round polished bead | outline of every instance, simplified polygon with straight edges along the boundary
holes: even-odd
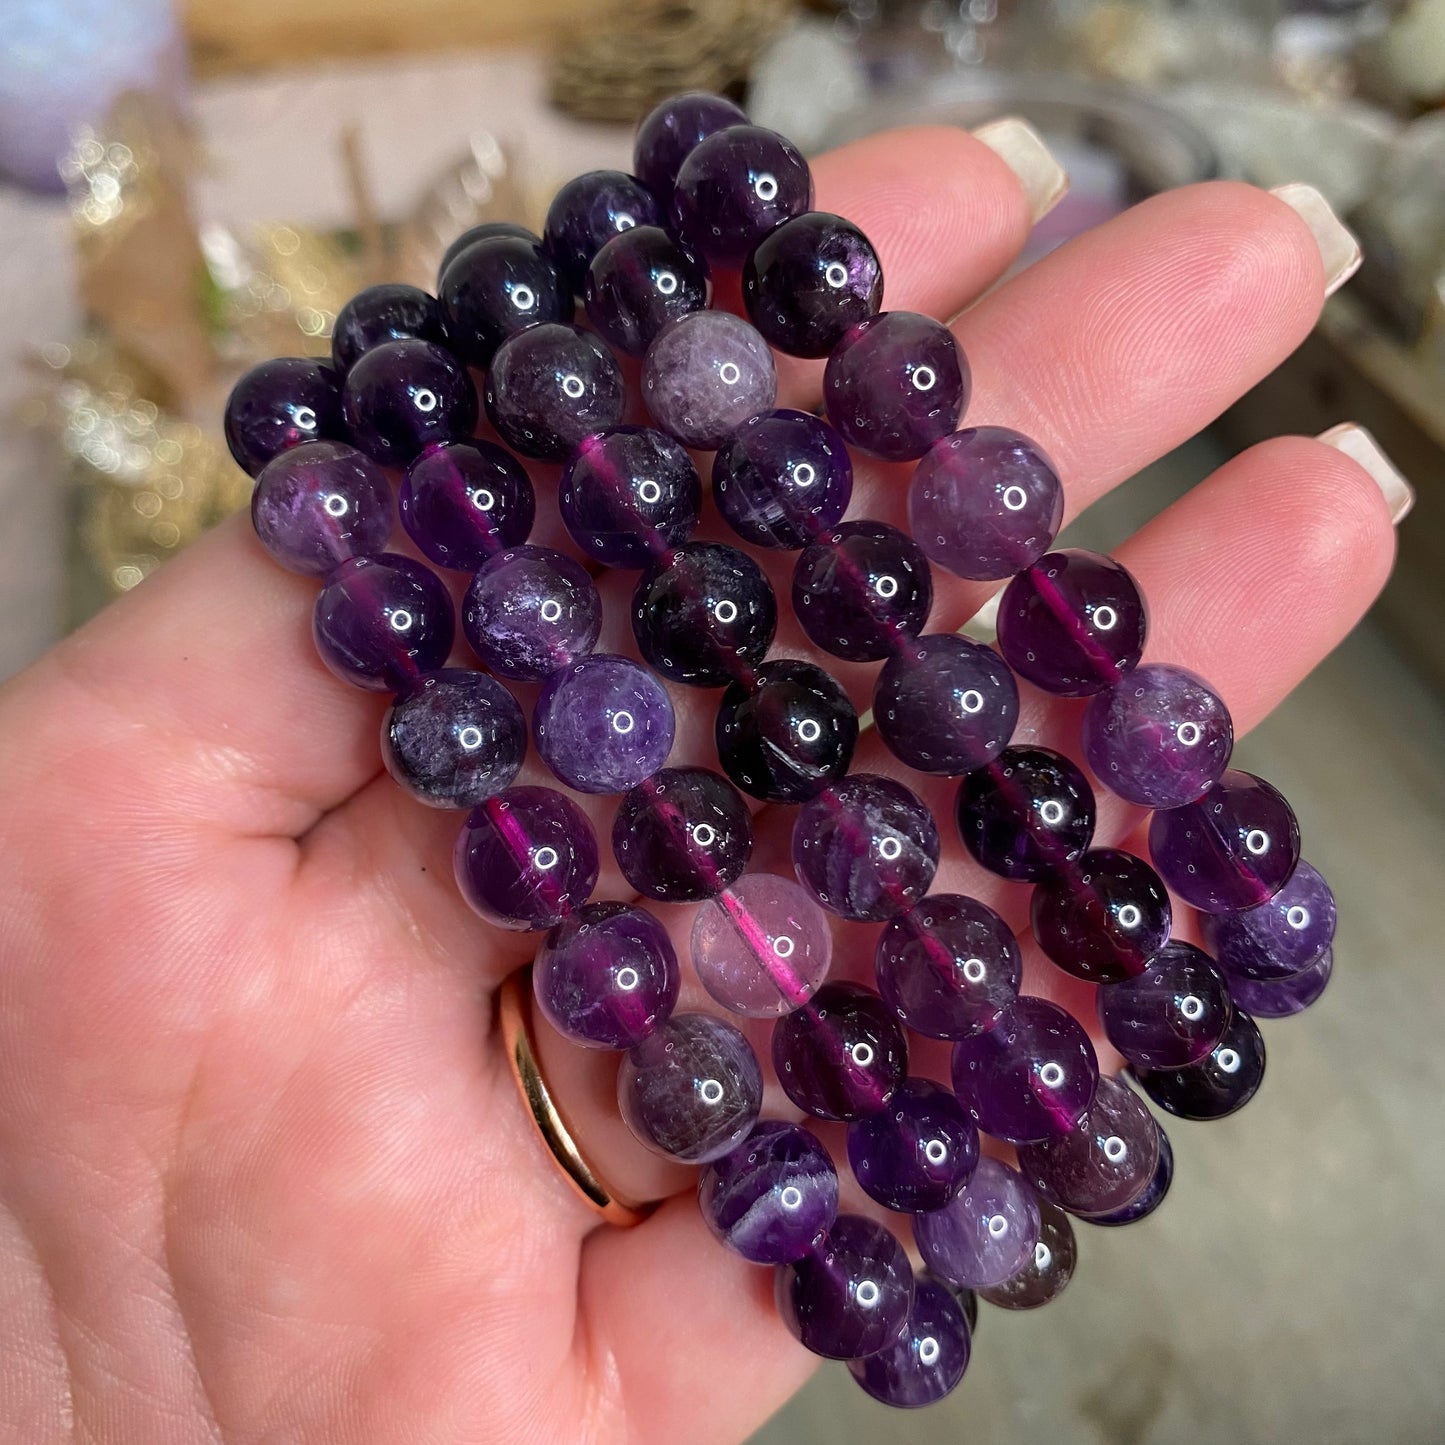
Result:
[[[540,324],[571,322],[574,310],[573,294],[534,236],[497,234],[478,240],[458,251],[440,277],[438,299],[450,343],[466,361],[477,367],[488,367],[501,344],[515,333]]]
[[[859,1185],[871,1198],[893,1210],[912,1213],[942,1208],[971,1177],[979,1161],[979,1141],[975,1126],[950,1091],[924,1078],[904,1079],[883,1110],[847,1125],[848,1162]]]
[[[417,339],[445,346],[447,340],[437,300],[419,288],[404,284],[390,283],[370,286],[350,299],[337,314],[332,330],[332,357],[335,367],[344,374],[366,350],[388,341]]]
[[[552,673],[543,686],[533,710],[533,732],[539,755],[555,775],[570,788],[586,793],[621,793],[641,782],[662,767],[672,747],[675,726],[674,711],[666,689],[647,668],[628,658],[594,653]]]
[[[839,1185],[837,1174],[828,1152],[809,1131],[794,1124],[762,1120],[735,1149],[703,1168],[698,1179],[698,1202],[705,1222],[715,1237],[745,1259],[758,1264],[784,1264],[801,1258],[833,1223],[837,1212]]]
[[[822,649],[850,661],[874,661],[888,656],[923,628],[932,605],[932,575],[921,549],[906,534],[878,521],[861,520],[845,523],[810,544],[798,555],[792,582],[792,602],[797,619],[809,638]]]
[[[1272,900],[1288,882],[1300,858],[1300,834],[1295,814],[1286,800],[1272,785],[1249,773],[1230,769],[1196,801],[1173,809],[1154,812],[1149,825],[1149,846],[1154,865],[1174,894],[1205,913],[1220,913],[1252,908]]]
[[[1203,939],[1230,980],[1270,982],[1291,977],[1314,964],[1332,944],[1336,925],[1336,902],[1327,881],[1308,862],[1301,860],[1284,886],[1267,902],[1236,912],[1201,915]]]
[[[851,982],[825,983],[807,1004],[778,1020],[772,1034],[772,1059],[778,1079],[790,1099],[800,1108],[820,1119],[851,1121],[877,1112],[887,1105],[908,1071],[906,1038],[895,1017],[875,991]]]
[[[983,1157],[969,1180],[942,1209],[914,1215],[913,1226],[915,1240],[926,1266],[934,1273],[953,1284],[977,1290],[998,1286],[1024,1268],[1040,1238],[1040,1209],[1038,1199],[1019,1173],[993,1157]]]
[[[1170,1070],[1132,1069],[1142,1089],[1156,1105],[1174,1115],[1191,1120],[1211,1120],[1226,1117],[1246,1105],[1258,1090],[1265,1072],[1266,1058],[1264,1041],[1252,1017],[1237,1005],[1218,1045],[1203,1060],[1183,1068]]]
[[[716,720],[715,736],[719,758],[725,772],[745,793],[764,801],[803,802],[844,777],[851,761],[859,730],[856,710],[840,685],[823,669],[795,659],[777,659],[761,664],[748,685],[735,681],[725,692]]]
[[[1174,1164],[1172,1149],[1167,1135],[1159,1129],[1159,1157],[1153,1177],[1145,1189],[1131,1204],[1115,1212],[1090,1217],[1087,1222],[1093,1226],[1120,1227],[1140,1221],[1154,1212],[1166,1197],[1173,1180]]]
[[[1304,1011],[1314,1004],[1323,993],[1333,973],[1333,951],[1328,946],[1320,958],[1300,972],[1289,977],[1270,981],[1261,981],[1236,977],[1230,979],[1229,990],[1235,1002],[1256,1018],[1277,1019],[1291,1016]]]
[[[773,409],[776,397],[776,373],[772,354],[765,341],[748,323],[726,312],[707,310],[691,313],[665,327],[647,348],[642,371],[642,396],[657,425],[691,448],[709,450],[719,447],[735,429],[753,416]]]
[[[960,1383],[968,1367],[971,1349],[971,1333],[963,1308],[945,1283],[924,1277],[916,1280],[912,1306],[900,1337],[874,1354],[847,1362],[850,1373],[867,1394],[893,1408],[921,1408],[943,1399]]]
[[[674,1014],[624,1057],[618,1076],[618,1107],[629,1128],[645,1146],[669,1158],[701,1164],[728,1155],[746,1138],[757,1121],[762,1099],[762,1072],[748,1040],[733,1025],[707,1014]]]
[[[463,628],[474,651],[484,664],[503,676],[520,680],[537,681],[591,653],[601,630],[601,600],[592,579],[580,564],[562,553],[535,546],[521,546],[495,555],[481,568],[468,589],[463,610]]]
[[[975,1336],[978,1328],[978,1297],[975,1291],[966,1287],[955,1286],[943,1281],[963,1311],[971,1336]]]
[[[710,276],[705,262],[657,226],[648,225],[625,231],[606,242],[592,259],[583,285],[588,320],[612,347],[629,355],[640,357],[668,324],[707,306]]]
[[[463,251],[476,242],[501,236],[524,240],[535,246],[540,246],[541,238],[528,228],[518,223],[503,221],[489,221],[469,228],[454,239],[444,252],[437,271],[438,287],[450,263]]]
[[[1065,756],[1044,748],[1015,747],[1006,749],[995,761],[963,777],[957,800],[957,821],[962,840],[974,858],[986,869],[1011,880],[1040,881],[1082,858],[1092,837],[1096,817],[1093,793],[1083,773]]]
[[[954,1043],[951,1077],[959,1099],[981,1130],[1010,1143],[1028,1142],[1068,1134],[1092,1104],[1099,1075],[1095,1053],[1087,1033],[1067,1011],[1042,998],[1021,995],[990,1029]]]
[[[589,903],[550,929],[533,963],[534,997],[547,1019],[565,1038],[585,1047],[625,1050],[644,1040],[673,1013],[680,989],[680,967],[665,927],[644,909],[616,902]]]
[[[726,779],[701,767],[663,768],[628,791],[622,799],[614,820],[612,839],[616,861],[627,882],[640,893],[662,902],[692,902],[714,897],[738,879],[750,856],[753,838],[751,818],[744,799]]]
[[[989,907],[964,895],[936,894],[924,898],[915,907],[889,921],[879,937],[876,953],[876,974],[881,993],[904,1024],[913,1031],[935,1039],[957,1040],[990,1028],[1018,996],[1022,970],[1021,954],[1013,930]]]
[[[584,905],[598,878],[599,858],[595,836],[586,815],[564,795],[552,789],[526,786],[511,788],[483,802],[469,814],[458,837],[454,853],[454,869],[458,888],[469,905],[484,919],[500,927],[515,930],[548,930]]]
[[[561,461],[589,434],[617,426],[622,420],[625,396],[621,375],[611,354],[595,336],[576,327],[560,324],[535,325],[510,337],[497,350],[486,378],[485,400],[488,417],[504,441],[524,455]]]
[[[350,557],[383,551],[392,529],[392,501],[386,478],[363,454],[341,442],[321,441],[301,444],[277,455],[262,469],[252,494],[251,517],[257,536],[270,555],[288,570],[309,575],[324,575]]]
[[[419,678],[399,694],[382,723],[382,760],[393,779],[416,799],[433,807],[471,808],[512,785],[524,759],[527,745],[526,722],[510,691],[487,674],[463,669],[444,669]]]
[[[431,448],[415,459],[408,469],[400,491],[399,508],[403,527],[422,553],[439,566],[473,572],[498,552],[525,543],[535,517],[535,497],[531,483],[521,464],[502,447],[480,440]]]
[[[640,123],[635,139],[633,171],[665,206],[670,203],[678,171],[689,153],[703,140],[717,131],[748,122],[746,113],[734,103],[721,96],[701,91],[687,91],[662,100]]]
[[[752,1017],[774,1017],[795,1009],[811,998],[827,977],[833,943],[827,917],[800,886],[790,880],[768,873],[743,874],[732,886],[698,908],[691,934],[691,957],[700,981],[710,994],[732,1012]]]
[[[439,578],[423,565],[398,554],[382,553],[350,558],[329,575],[317,597],[313,612],[313,637],[322,660],[337,677],[356,686],[377,691],[399,691],[411,681],[442,666],[452,647],[456,621],[450,596]]]
[[[1040,1236],[1030,1256],[1016,1273],[1002,1283],[979,1289],[980,1297],[997,1307],[1013,1311],[1031,1310],[1046,1305],[1063,1292],[1073,1275],[1077,1259],[1077,1246],[1072,1226],[1066,1213],[1047,1199],[1040,1199]]]
[[[274,456],[294,446],[325,439],[344,439],[347,434],[341,403],[339,374],[319,361],[302,358],[275,358],[253,367],[236,382],[227,401],[224,424],[226,440],[233,459],[248,473],[255,477]]]
[[[776,631],[777,607],[773,591],[762,569],[747,554],[724,544],[692,541],[676,549],[668,560],[642,574],[632,597],[632,631],[643,658],[669,680],[699,687],[720,687],[736,679],[748,679],[768,651]]]
[[[1207,954],[1182,940],[1171,940],[1158,951],[1141,974],[1100,990],[1096,1006],[1108,1040],[1126,1060],[1143,1068],[1178,1068],[1200,1061],[1221,1041],[1231,1013],[1230,991]]]
[[[902,783],[882,775],[853,774],[808,802],[797,814],[792,835],[792,857],[799,880],[825,908],[848,919],[880,922],[911,907],[928,891],[938,864],[941,843],[928,807]]]
[[[874,721],[881,738],[897,758],[920,771],[950,775],[968,773],[995,760],[1008,744],[1018,720],[1019,694],[1011,671],[994,650],[950,633],[921,637],[895,653],[878,675],[873,702]]]
[[[969,367],[950,330],[941,323],[915,312],[884,312],[852,327],[833,349],[824,372],[824,395],[828,416],[849,443],[888,461],[917,459],[936,442],[954,431],[970,395]]]
[[[581,293],[589,266],[600,249],[613,238],[635,228],[657,226],[661,217],[654,197],[639,180],[623,171],[602,169],[580,174],[562,186],[551,202],[544,223],[544,244],[565,282],[575,292]]]
[[[559,485],[559,503],[562,519],[578,548],[608,567],[645,568],[687,540],[697,523],[701,512],[701,482],[685,449],[665,433],[641,426],[620,426],[583,438],[563,470]]]
[[[345,421],[358,447],[382,465],[404,467],[429,446],[470,438],[478,415],[476,391],[465,367],[446,349],[424,340],[401,340],[383,343],[363,353],[346,375],[342,398]]]

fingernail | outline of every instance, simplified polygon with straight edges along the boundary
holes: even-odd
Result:
[[[1387,503],[1393,523],[1398,526],[1410,512],[1415,502],[1415,492],[1411,485],[1390,459],[1370,432],[1357,424],[1346,423],[1326,431],[1318,439],[1356,461],[1378,485]]]
[[[1030,206],[1032,221],[1037,222],[1050,212],[1070,189],[1068,175],[1037,132],[1021,118],[1009,117],[976,128],[971,134],[996,153],[1020,180]]]
[[[1302,183],[1291,183],[1273,189],[1272,193],[1296,211],[1307,224],[1315,239],[1323,260],[1326,279],[1326,296],[1333,295],[1357,272],[1364,257],[1358,239],[1340,220],[1324,196],[1313,187]]]

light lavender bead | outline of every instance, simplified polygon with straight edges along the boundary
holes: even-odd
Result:
[[[776,376],[772,353],[761,335],[744,320],[723,311],[705,310],[688,315],[666,327],[648,349],[643,365],[642,388],[647,406],[658,425],[691,448],[714,450],[745,420],[775,406]]]
[[[1040,1212],[1037,1197],[1021,1175],[992,1157],[982,1158],[968,1183],[941,1209],[913,1216],[914,1239],[930,1271],[954,1284],[977,1289],[1000,1285],[1022,1268],[1033,1252],[1040,1235]]]

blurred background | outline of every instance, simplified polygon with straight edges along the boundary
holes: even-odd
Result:
[[[1150,192],[1212,176],[1317,185],[1364,239],[1367,264],[1296,356],[1206,432],[1081,518],[1066,540],[1106,548],[1250,441],[1355,420],[1370,428],[1419,491],[1395,579],[1371,618],[1242,749],[1242,765],[1269,775],[1294,801],[1342,907],[1335,982],[1308,1020],[1266,1026],[1271,1070],[1255,1106],[1222,1124],[1172,1127],[1178,1175],[1167,1205],[1134,1230],[1080,1230],[1080,1264],[1071,1288],[1045,1311],[1017,1315],[983,1306],[969,1378],[947,1403],[908,1417],[878,1407],[831,1367],[756,1437],[759,1442],[940,1441],[1123,1445],[1445,1441],[1445,1149],[1440,1145],[1445,1001],[1438,908],[1445,853],[1445,0],[466,0],[3,0],[0,51],[0,678],[248,499],[250,483],[220,445],[219,407],[239,371],[271,354],[327,354],[334,312],[361,285],[388,278],[428,286],[446,242],[471,223],[500,217],[538,223],[553,189],[580,169],[628,165],[632,125],[658,99],[681,88],[723,89],[809,150],[919,118],[966,126],[1018,113],[1042,130],[1073,176],[1072,194],[1040,227],[1025,263]]]

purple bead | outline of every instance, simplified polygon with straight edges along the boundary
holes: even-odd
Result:
[[[338,441],[304,443],[277,455],[261,471],[252,494],[251,515],[256,535],[271,556],[290,571],[323,576],[350,557],[383,551],[392,529],[392,500],[385,476],[360,452]]]
[[[1229,761],[1233,744],[1233,722],[1223,702],[1201,678],[1181,667],[1151,663],[1134,669],[1122,680],[1094,697],[1083,716],[1082,743],[1086,760],[1098,778],[1125,800],[1151,808],[1173,808],[1196,799],[1221,776]]]
[[[909,488],[910,530],[933,562],[962,577],[979,580],[1006,579],[1037,561],[1051,546],[1063,520],[1064,494],[1055,466],[1036,444],[1021,434],[1000,426],[963,429],[935,443],[921,458]]]
[[[521,464],[500,446],[480,439],[428,449],[409,466],[400,491],[399,508],[403,526],[415,544],[433,563],[456,570],[475,571],[498,552],[524,544],[535,519],[535,498],[531,483]]]
[[[1082,772],[1065,756],[1044,748],[1007,748],[995,761],[963,777],[957,800],[957,821],[962,840],[974,858],[986,869],[1013,881],[1041,881],[1080,859],[1089,845],[1096,821],[1093,792]]]
[[[920,799],[903,784],[884,776],[860,773],[849,776],[807,803],[798,813],[792,835],[792,856],[799,880],[826,909],[852,920],[882,921],[910,908],[927,892],[937,867],[941,846],[932,815]]]
[[[824,393],[828,416],[849,443],[888,461],[917,459],[936,442],[954,431],[969,399],[970,379],[968,364],[947,326],[913,312],[884,312],[850,328],[831,353],[825,370]]]
[[[1113,1213],[1092,1216],[1088,1221],[1091,1225],[1105,1227],[1119,1227],[1137,1222],[1155,1211],[1167,1195],[1173,1179],[1174,1167],[1172,1148],[1166,1133],[1159,1129],[1159,1156],[1154,1175],[1149,1184],[1133,1203]]]
[[[876,972],[881,993],[907,1028],[931,1038],[957,1040],[990,1028],[1018,996],[1022,970],[1021,954],[1012,929],[991,909],[970,896],[941,894],[925,897],[914,908],[893,918],[881,933],[876,949]]]
[[[793,576],[792,601],[798,621],[810,639],[826,651],[851,661],[875,661],[890,655],[924,627],[933,602],[931,572],[920,548],[905,534],[879,521],[862,520],[845,523],[810,544],[798,556]]]
[[[716,719],[715,736],[719,758],[725,772],[745,793],[764,801],[804,802],[846,775],[858,736],[858,716],[843,688],[823,669],[795,659],[777,659],[760,665],[749,686],[736,681],[726,690]]]
[[[352,297],[337,314],[332,333],[332,359],[337,370],[345,373],[366,350],[388,341],[416,339],[444,345],[447,341],[437,300],[421,289],[410,285],[392,283],[372,286]]]
[[[588,320],[612,347],[629,355],[641,357],[667,324],[706,307],[709,295],[709,273],[705,262],[656,226],[640,226],[613,237],[594,255],[583,285]]]
[[[313,637],[322,660],[337,677],[356,686],[375,691],[400,691],[411,681],[442,666],[451,650],[456,625],[451,598],[439,578],[423,565],[398,554],[382,553],[348,559],[330,574],[317,597],[313,613]]]
[[[976,1127],[950,1091],[926,1079],[910,1078],[900,1083],[885,1109],[847,1125],[847,1158],[857,1182],[872,1199],[898,1212],[923,1212],[943,1207],[971,1177],[979,1161],[979,1142]]]
[[[318,361],[300,358],[278,358],[260,363],[244,374],[233,387],[226,406],[224,426],[227,444],[234,459],[248,473],[255,477],[272,458],[291,447],[324,439],[344,439],[347,433],[340,398],[341,378],[329,367]]]
[[[586,815],[564,795],[549,788],[514,787],[484,801],[467,816],[454,849],[454,870],[461,895],[481,917],[499,927],[515,930],[547,930],[578,910],[588,898],[598,878],[599,860],[595,836]]]
[[[634,146],[634,173],[665,206],[669,206],[678,171],[688,155],[701,141],[718,131],[747,122],[746,113],[737,105],[721,96],[701,91],[689,91],[672,96],[659,103],[639,125]]]
[[[569,787],[584,793],[622,793],[652,775],[665,761],[673,743],[675,722],[672,704],[665,688],[645,667],[625,657],[595,653],[552,673],[542,688],[533,711],[533,732],[539,754],[554,774]]]
[[[462,618],[464,631],[475,653],[488,668],[508,678],[536,681],[590,653],[601,631],[601,600],[592,579],[577,561],[558,552],[535,546],[523,546],[495,555],[480,569],[467,591]]]
[[[1072,1278],[1077,1260],[1077,1244],[1069,1218],[1059,1207],[1046,1199],[1039,1199],[1040,1227],[1038,1240],[1031,1255],[1016,1273],[1000,1284],[979,1289],[980,1297],[999,1308],[1017,1312],[1042,1307],[1059,1296]]]
[[[459,251],[446,266],[439,281],[438,298],[449,342],[466,361],[477,367],[488,367],[501,344],[511,336],[536,325],[571,322],[575,310],[572,292],[534,236],[496,235],[477,240]]]
[[[1274,898],[1287,883],[1299,862],[1300,838],[1297,820],[1288,802],[1272,785],[1249,773],[1231,768],[1195,802],[1153,814],[1149,828],[1149,845],[1155,867],[1173,892],[1203,913],[1223,913],[1255,907]]]
[[[1336,925],[1336,903],[1328,883],[1307,861],[1301,860],[1284,886],[1267,902],[1236,912],[1202,915],[1200,922],[1205,942],[1231,980],[1270,982],[1286,979],[1312,966],[1332,944]]]
[[[1069,1013],[1043,998],[1020,996],[990,1029],[954,1043],[951,1077],[959,1099],[981,1130],[1010,1143],[1022,1143],[1068,1134],[1092,1104],[1099,1075],[1096,1057],[1087,1033]]]
[[[724,311],[696,311],[670,324],[659,333],[645,353],[641,393],[656,424],[691,448],[709,450],[719,447],[736,428],[755,415],[772,409],[776,399],[776,373],[772,354],[763,338],[745,321]]]
[[[1019,1173],[992,1157],[982,1157],[971,1178],[942,1209],[913,1216],[914,1237],[925,1264],[934,1273],[953,1284],[976,1289],[995,1287],[1015,1275],[1028,1262],[1040,1238],[1040,1207],[1037,1198]]]
[[[704,1167],[698,1179],[698,1201],[703,1218],[713,1235],[743,1258],[758,1264],[783,1264],[802,1258],[836,1219],[839,1187],[836,1170],[827,1151],[808,1130],[785,1122],[763,1121],[732,1151]]]
[[[559,504],[563,521],[577,546],[595,560],[612,567],[640,569],[665,558],[671,550],[686,541],[698,522],[701,509],[701,482],[686,451],[675,440],[656,430],[638,426],[621,426],[583,438],[564,469],[559,484]]]
[[[446,349],[424,340],[402,340],[383,343],[363,353],[347,374],[342,397],[345,419],[357,446],[382,465],[404,467],[427,447],[470,438],[478,419],[476,392],[466,368]]]
[[[832,213],[812,211],[791,218],[765,234],[747,258],[742,277],[744,303],[752,322],[773,347],[795,356],[817,358],[827,356],[848,329],[877,313],[883,294],[883,273],[876,251],[858,226]]]
[[[502,236],[524,240],[535,246],[540,246],[541,238],[528,228],[518,223],[502,221],[483,222],[468,229],[454,239],[447,248],[438,267],[438,288],[450,262],[476,242]]]
[[[612,835],[614,856],[627,882],[640,893],[662,902],[694,902],[715,896],[739,878],[751,853],[753,838],[750,814],[742,797],[726,779],[701,767],[663,768],[625,793],[615,817]]]
[[[566,1038],[585,1047],[623,1050],[639,1044],[672,1014],[680,989],[680,968],[666,928],[643,908],[614,902],[587,904],[551,928],[536,956],[532,974],[535,999],[550,1023]]]
[[[675,1014],[625,1055],[618,1076],[618,1105],[625,1123],[645,1146],[667,1157],[691,1163],[706,1163],[731,1153],[751,1131],[758,1118],[763,1089],[760,1066],[746,1038],[733,1025],[707,1014]]]
[[[875,991],[854,983],[832,982],[825,984],[810,1001],[775,1023],[772,1038],[772,1060],[781,1086],[796,1106],[821,1119],[850,1121],[885,1109],[907,1072],[907,1043],[897,1020]]]
[[[753,559],[737,549],[719,543],[691,542],[677,548],[666,562],[650,569],[640,579],[632,597],[632,629],[642,657],[668,680],[700,687],[720,687],[734,680],[750,680],[772,643],[777,623],[777,601],[763,571]]]
[[[382,723],[382,760],[393,779],[411,795],[431,807],[471,808],[512,785],[524,759],[527,745],[526,722],[512,694],[491,676],[466,669],[443,669],[420,678],[400,692]]]
[[[1206,953],[1185,942],[1175,939],[1161,947],[1142,974],[1100,990],[1097,1001],[1098,1014],[1108,1040],[1126,1060],[1143,1068],[1178,1068],[1200,1061],[1217,1046],[1227,1027],[1231,1010],[1230,994],[1223,978]]]
[[[618,170],[597,170],[580,174],[562,186],[550,204],[544,224],[544,244],[568,287],[580,294],[589,266],[600,249],[611,239],[635,228],[657,226],[661,218],[654,196],[634,177]]]
[[[877,680],[873,702],[875,726],[886,745],[903,762],[924,772],[954,775],[968,773],[996,759],[1009,742],[1018,720],[1019,698],[1013,675],[995,651],[953,634],[942,634],[918,638],[912,645],[903,647],[886,663]]]
[[[1252,1017],[1240,1007],[1236,1007],[1220,1043],[1202,1060],[1186,1067],[1170,1070],[1131,1068],[1142,1089],[1157,1106],[1184,1119],[1204,1121],[1226,1117],[1246,1105],[1257,1091],[1265,1072],[1266,1056],[1263,1038]]]
[[[503,440],[523,455],[561,461],[587,436],[620,424],[625,400],[622,377],[610,352],[596,337],[578,328],[556,323],[533,326],[508,338],[496,351],[486,378],[485,401],[488,416]]]
[[[1012,670],[1047,692],[1067,696],[1087,696],[1113,686],[1136,666],[1143,650],[1147,628],[1147,607],[1133,577],[1112,558],[1077,548],[1049,553],[1015,577],[1002,594],[998,612],[998,644]]]
[[[1323,993],[1330,980],[1333,970],[1333,951],[1328,946],[1318,960],[1293,976],[1270,981],[1261,981],[1237,977],[1230,978],[1229,989],[1236,1003],[1256,1018],[1279,1019],[1300,1013],[1314,1004]]]
[[[902,1245],[884,1226],[859,1215],[839,1214],[824,1238],[799,1260],[779,1268],[776,1277],[775,1300],[784,1325],[812,1352],[827,1358],[853,1360],[876,1354],[897,1341],[908,1320],[913,1294],[913,1273]]]
[[[971,1333],[963,1308],[945,1284],[925,1277],[916,1280],[913,1301],[904,1330],[898,1339],[866,1358],[848,1361],[848,1370],[867,1394],[893,1408],[920,1408],[941,1400],[957,1387],[967,1370],[971,1351]]]

